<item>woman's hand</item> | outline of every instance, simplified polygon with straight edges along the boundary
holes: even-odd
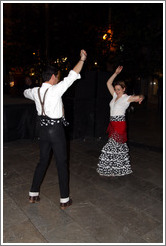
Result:
[[[141,104],[144,99],[144,97],[145,96],[141,95],[139,97],[138,103]]]
[[[137,103],[141,104],[145,97],[142,95],[138,95],[136,96],[130,96],[128,100],[128,102],[139,102]]]
[[[122,71],[123,67],[124,66],[117,66],[119,67],[115,70],[115,74],[117,74],[117,75]]]

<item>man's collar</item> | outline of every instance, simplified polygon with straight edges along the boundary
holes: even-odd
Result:
[[[52,86],[51,84],[47,83],[43,82],[45,83],[42,83],[42,87],[48,88]]]

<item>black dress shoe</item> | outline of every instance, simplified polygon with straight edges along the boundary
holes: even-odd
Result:
[[[29,202],[32,203],[38,203],[40,201],[40,197],[38,196],[29,196]]]
[[[60,203],[60,208],[63,210],[72,205],[72,200],[71,198],[68,202],[64,203]]]

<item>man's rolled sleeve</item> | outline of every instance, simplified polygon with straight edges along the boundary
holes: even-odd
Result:
[[[81,75],[76,73],[74,70],[72,70],[69,72],[69,76],[77,77],[76,78],[76,79],[80,79],[81,77]]]
[[[33,89],[26,89],[25,91],[24,89],[23,95],[24,93],[24,97],[29,99],[34,100],[33,93]]]

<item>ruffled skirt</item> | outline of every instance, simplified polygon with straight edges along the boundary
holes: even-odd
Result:
[[[109,137],[108,141],[101,151],[101,155],[99,157],[99,162],[97,165],[97,171],[100,175],[105,176],[122,176],[127,175],[132,173],[132,171],[129,158],[129,149],[126,142],[127,141],[126,132],[126,124],[124,124],[124,117],[123,120],[118,121],[113,118],[111,118],[111,120],[107,130]],[[119,124],[116,125],[116,121],[118,122],[122,122],[122,124],[117,123]],[[113,120],[113,125],[112,123]]]

